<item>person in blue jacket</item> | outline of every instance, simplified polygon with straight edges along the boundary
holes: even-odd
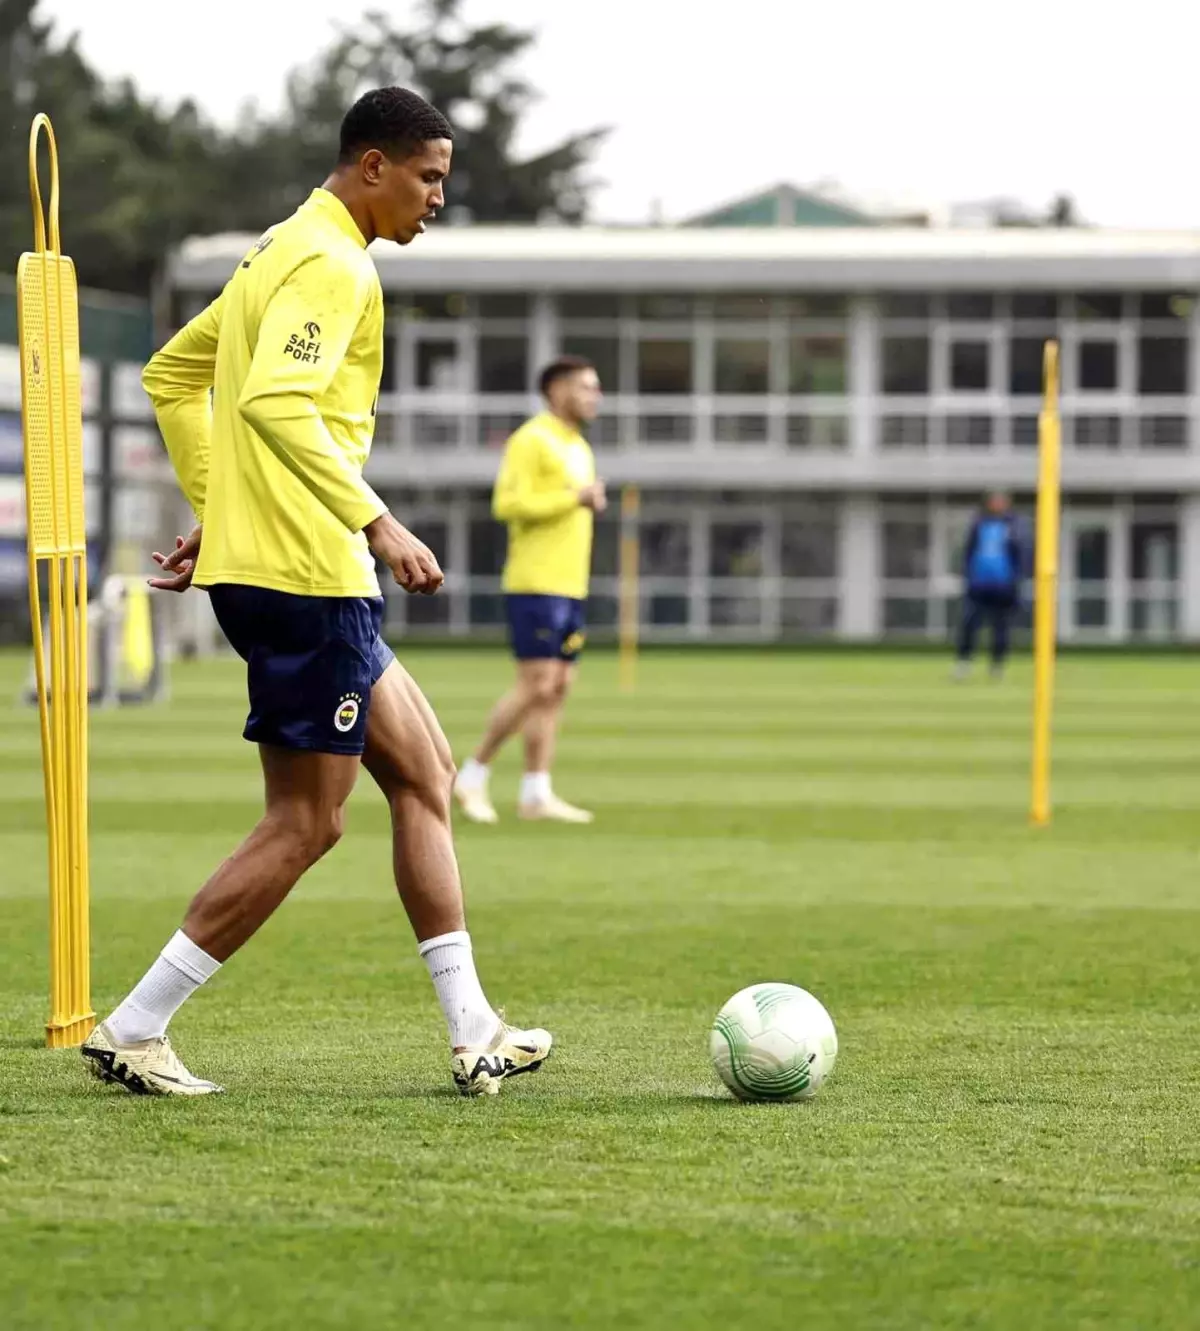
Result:
[[[1022,584],[1025,574],[1025,544],[1020,526],[1006,494],[990,494],[967,534],[963,560],[964,590],[962,617],[957,642],[957,674],[961,677],[967,675],[980,630],[988,623],[991,628],[991,665],[994,676],[1002,673],[1008,652],[1011,622],[1020,604]]]

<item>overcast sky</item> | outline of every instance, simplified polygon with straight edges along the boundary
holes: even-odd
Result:
[[[657,204],[671,221],[780,180],[804,183],[833,178],[855,191],[945,202],[1008,195],[1042,207],[1059,189],[1074,193],[1087,220],[1111,225],[1200,227],[1200,148],[1194,135],[1200,7],[1194,0],[1140,0],[1132,5],[1073,0],[740,0],[706,7],[695,0],[467,0],[470,19],[519,23],[540,34],[523,71],[542,94],[521,143],[532,151],[570,132],[608,124],[614,129],[597,162],[596,219],[644,222]],[[144,90],[166,100],[192,95],[214,116],[228,123],[247,96],[274,108],[287,70],[318,52],[338,15],[358,12],[354,0],[213,0],[179,6],[157,0],[43,0],[43,12],[80,33],[84,53],[106,75],[130,74]],[[408,3],[378,4],[402,18]]]

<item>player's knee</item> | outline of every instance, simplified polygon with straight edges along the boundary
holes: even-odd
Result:
[[[296,804],[284,810],[277,811],[275,817],[284,834],[285,842],[304,868],[314,864],[336,845],[343,833],[344,817],[342,809],[302,804]]]
[[[529,682],[529,695],[531,704],[536,707],[550,707],[556,705],[561,699],[561,682],[551,674],[539,675]]]

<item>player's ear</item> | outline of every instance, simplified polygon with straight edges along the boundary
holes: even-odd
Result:
[[[383,154],[380,150],[372,148],[364,152],[360,162],[360,171],[365,182],[372,185],[378,184],[382,176],[386,160]]]

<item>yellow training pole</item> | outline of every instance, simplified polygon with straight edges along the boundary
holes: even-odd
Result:
[[[619,576],[619,677],[621,692],[632,692],[635,686],[639,628],[639,573],[640,547],[638,527],[640,508],[640,493],[636,486],[628,485],[622,490],[621,505],[621,530]]]
[[[1036,826],[1047,826],[1051,818],[1050,778],[1051,729],[1055,672],[1060,512],[1061,423],[1059,413],[1059,349],[1057,341],[1047,341],[1044,354],[1044,400],[1039,422],[1039,460],[1036,529],[1034,632],[1034,722],[1032,760],[1031,822]]]
[[[50,914],[50,1013],[45,1039],[51,1048],[79,1045],[95,1024],[90,999],[89,890],[87,804],[88,704],[87,619],[87,559],[83,485],[78,300],[74,263],[60,251],[58,158],[52,126],[47,116],[39,114],[32,123],[29,144],[29,179],[34,218],[35,251],[21,255],[17,272],[18,317],[21,369],[29,589],[42,746],[48,843]],[[37,152],[43,130],[48,142],[51,186],[47,229],[38,177]],[[40,573],[44,565],[47,577],[49,648],[43,636]]]

